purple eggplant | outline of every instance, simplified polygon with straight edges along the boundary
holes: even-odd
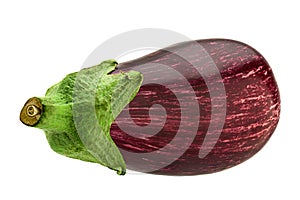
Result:
[[[191,175],[213,173],[232,167],[247,160],[259,151],[268,141],[275,129],[279,120],[280,110],[280,97],[276,81],[269,65],[262,55],[250,46],[237,41],[222,39],[203,40],[182,42],[134,60],[119,64],[114,60],[107,60],[98,65],[67,75],[63,80],[49,88],[44,97],[33,97],[26,102],[20,114],[20,119],[24,124],[38,128],[43,129],[50,146],[57,153],[73,158],[101,164],[115,170],[120,174],[125,174],[126,168],[147,173],[170,175]]]
[[[115,120],[110,129],[111,136],[121,152],[128,169],[148,173],[168,175],[191,175],[213,173],[232,167],[247,160],[259,151],[268,141],[275,129],[279,120],[280,108],[280,97],[276,81],[269,65],[262,55],[250,46],[240,42],[224,39],[209,39],[180,43],[128,62],[121,63],[113,73],[125,72],[131,70],[139,71],[143,74],[145,82],[141,87],[137,95]]]

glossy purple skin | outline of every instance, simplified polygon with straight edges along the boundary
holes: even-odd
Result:
[[[208,39],[181,43],[174,45],[166,50],[163,49],[135,60],[119,64],[117,69],[114,73],[130,70],[147,63],[152,63],[142,72],[144,77],[155,79],[164,79],[165,85],[153,84],[143,85],[134,99],[122,112],[129,111],[131,119],[120,114],[111,127],[111,136],[119,148],[125,160],[128,169],[155,174],[174,175],[191,175],[213,173],[232,167],[250,158],[264,146],[276,128],[279,119],[280,109],[280,100],[278,88],[270,66],[261,54],[248,45],[235,41],[223,39]],[[203,158],[199,158],[199,150],[207,133],[209,125],[212,121],[218,122],[218,118],[212,119],[211,113],[212,107],[212,100],[205,80],[191,64],[190,60],[195,60],[201,65],[195,66],[204,69],[211,66],[209,62],[210,58],[214,61],[220,73],[225,89],[226,103],[225,123],[222,130],[214,130],[221,132],[220,136],[212,134],[208,142],[216,142],[212,150]],[[147,137],[149,130],[142,133],[135,126],[146,126],[151,122],[159,124],[162,120],[162,115],[158,112],[153,112],[150,120],[149,109],[154,104],[160,104],[165,108],[167,117],[162,129],[156,135]],[[196,123],[188,123],[188,119],[182,120],[179,102],[188,101],[195,96],[199,106],[200,118]],[[186,83],[175,78],[166,71],[160,68],[157,63],[171,67],[183,75],[193,89],[193,95],[185,92],[189,90]],[[143,158],[143,153],[155,152],[167,145],[173,140],[177,140],[177,145],[172,146],[172,150],[162,155],[158,158]],[[182,150],[180,144],[184,144],[190,138],[192,142],[173,163],[161,164],[174,153]],[[168,84],[183,94],[181,101],[175,96],[172,90],[168,89]],[[175,54],[179,51],[189,54],[188,62]],[[192,47],[196,42],[204,48],[199,51],[193,51]],[[180,127],[184,127],[184,135],[179,137],[175,135]],[[224,108],[215,107],[215,111],[224,113]],[[197,130],[195,138],[190,130],[194,128]],[[120,124],[127,127],[125,132],[120,128]],[[134,126],[128,124],[129,119],[135,122]],[[137,134],[148,138],[132,137]],[[136,152],[135,156],[127,152]],[[215,100],[218,101],[218,96],[214,96]],[[191,121],[194,114],[190,113]]]

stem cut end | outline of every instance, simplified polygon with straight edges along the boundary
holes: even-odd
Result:
[[[43,109],[43,107],[40,100],[36,97],[32,97],[26,102],[21,111],[20,115],[20,119],[22,123],[29,126],[33,126],[38,123],[39,120],[41,116]]]

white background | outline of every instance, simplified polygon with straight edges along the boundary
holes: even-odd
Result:
[[[13,1],[0,1],[0,56],[1,76],[0,153],[0,199],[120,199],[279,199],[299,199],[299,182],[300,176],[299,147],[300,137],[298,125],[299,121],[299,61],[299,25],[300,13],[296,1],[261,1],[257,0],[247,1],[183,1],[179,3],[172,1],[80,1],[49,1],[45,4],[41,1]],[[249,44],[261,52],[272,67],[281,91],[282,106],[281,119],[277,129],[271,139],[263,149],[251,159],[238,166],[216,174],[187,177],[172,177],[130,173],[124,176],[119,176],[113,171],[99,165],[66,158],[55,153],[51,150],[42,131],[22,125],[18,119],[20,110],[27,99],[33,96],[43,96],[47,88],[57,82],[70,72],[78,71],[86,58],[96,47],[109,38],[125,31],[129,31],[138,28],[163,28],[179,32],[193,39],[216,38],[227,38],[239,40]]]

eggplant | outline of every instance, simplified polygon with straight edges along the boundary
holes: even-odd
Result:
[[[48,90],[45,98],[34,97],[25,104],[21,112],[20,119],[24,124],[43,129],[52,148],[56,152],[69,157],[102,164],[125,175],[125,168],[141,172],[164,175],[193,175],[214,173],[237,165],[245,161],[257,153],[267,142],[275,130],[279,120],[280,110],[280,97],[278,87],[271,68],[263,56],[253,48],[246,44],[237,41],[225,39],[206,39],[179,43],[134,60],[118,64],[114,61],[105,62],[100,65],[83,70],[83,76],[78,80],[79,73],[70,74],[60,83],[55,85]],[[100,73],[102,78],[100,82],[93,82],[100,76],[98,72],[108,67],[110,69]],[[91,123],[93,112],[96,113],[97,124]]]

